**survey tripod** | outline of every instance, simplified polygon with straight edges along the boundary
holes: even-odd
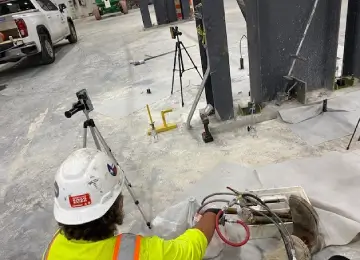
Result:
[[[180,89],[181,93],[181,97],[182,107],[184,107],[183,88],[182,77],[184,72],[189,71],[187,70],[195,69],[199,75],[202,80],[203,78],[194,62],[186,48],[180,39],[179,36],[183,35],[182,34],[178,29],[177,25],[176,27],[170,27],[170,31],[171,33],[172,39],[176,39],[175,47],[174,62],[173,67],[172,82],[171,95],[173,94],[174,86],[175,71],[179,71]],[[182,49],[185,51],[191,62],[193,66],[192,68],[186,69],[185,70],[182,53]],[[176,69],[176,66],[178,62],[178,69]]]
[[[85,115],[86,119],[83,124],[84,131],[83,140],[83,148],[87,148],[87,133],[89,128],[95,144],[97,149],[101,151],[101,144],[107,154],[117,165],[122,172],[123,172],[124,176],[125,185],[134,202],[141,214],[149,229],[151,229],[151,224],[145,215],[140,205],[139,201],[136,197],[132,189],[132,185],[127,178],[124,171],[119,164],[105,140],[96,126],[94,120],[90,118],[89,113],[93,110],[93,106],[91,101],[87,93],[86,88],[76,93],[76,95],[78,98],[78,102],[76,102],[70,110],[65,112],[65,117],[70,118],[79,111],[83,111]]]

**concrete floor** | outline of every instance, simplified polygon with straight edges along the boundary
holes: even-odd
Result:
[[[184,90],[185,108],[181,108],[179,86],[176,81],[174,96],[170,96],[173,55],[169,55],[149,61],[144,65],[133,67],[129,65],[130,60],[144,59],[148,55],[155,55],[175,49],[175,42],[171,38],[167,26],[142,31],[141,16],[137,10],[127,15],[109,17],[100,21],[95,21],[91,18],[76,22],[80,41],[74,45],[64,43],[57,47],[56,63],[48,66],[32,67],[23,62],[13,67],[7,65],[0,70],[0,83],[6,83],[8,87],[0,92],[0,149],[2,153],[0,168],[0,232],[2,236],[0,244],[0,253],[6,259],[39,259],[56,227],[52,215],[53,179],[58,167],[71,151],[81,147],[83,115],[79,114],[70,119],[64,118],[64,113],[76,99],[75,92],[83,88],[87,89],[94,103],[95,111],[91,113],[107,141],[124,168],[128,177],[135,187],[135,192],[142,200],[147,214],[153,215],[171,204],[190,184],[195,182],[220,162],[234,162],[249,166],[280,162],[294,158],[319,156],[333,150],[344,151],[348,137],[315,146],[309,146],[278,120],[267,121],[257,126],[258,139],[250,137],[245,128],[234,129],[214,135],[216,141],[205,145],[201,140],[201,127],[197,114],[193,121],[193,131],[187,131],[184,124],[200,80],[195,71],[186,72],[184,76]],[[239,39],[247,30],[236,1],[226,0],[226,15],[234,98],[249,91],[248,71],[239,71]],[[148,121],[145,104],[150,104],[156,124],[160,124],[160,110],[174,108],[168,120],[179,125],[178,129],[159,135],[159,140],[155,142],[146,135]],[[183,33],[182,40],[186,46],[197,45],[197,39],[194,21],[177,24]],[[126,218],[123,230],[127,230],[132,223],[131,219],[140,214],[126,195]],[[198,50],[197,46],[188,49],[196,64],[200,65]],[[343,44],[345,15],[343,14],[340,44]],[[153,94],[147,95],[146,88],[150,88]],[[206,103],[202,99],[199,108]]]

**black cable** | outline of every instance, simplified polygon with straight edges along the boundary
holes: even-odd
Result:
[[[259,211],[249,208],[251,212],[256,212],[261,215],[267,218],[273,223],[274,223],[279,230],[281,236],[284,243],[284,244],[288,258],[290,260],[294,259],[293,258],[292,248],[294,248],[293,243],[290,245],[289,241],[292,242],[292,240],[291,235],[288,234],[287,236],[285,233],[285,229],[287,234],[288,232],[288,231],[285,227],[280,225],[281,222],[283,225],[283,223],[280,219],[280,223],[277,222],[274,219]],[[270,214],[274,216],[275,214],[270,209],[266,209]],[[267,205],[266,207],[268,208]],[[289,239],[286,238],[288,237]]]
[[[229,203],[229,200],[223,199],[213,199],[215,200],[211,200],[205,203],[202,203],[200,207],[199,207],[197,211],[199,214],[201,210],[207,205],[212,203],[219,202]]]
[[[198,210],[198,214],[206,205],[216,202],[228,202],[228,200],[220,199],[216,199],[209,201],[205,203],[207,199],[213,196],[220,195],[233,195],[237,196],[241,195],[244,198],[248,197],[251,201],[255,200],[256,204],[261,206],[274,218],[272,218],[261,212],[247,207],[251,211],[256,212],[265,217],[269,219],[279,230],[281,236],[284,243],[287,255],[290,260],[294,259],[293,258],[294,243],[290,234],[286,228],[285,228],[284,224],[280,218],[273,212],[271,210],[260,198],[253,194],[249,193],[240,193],[230,187],[226,187],[234,193],[234,194],[224,192],[211,194],[203,199],[201,206]],[[242,207],[237,202],[236,204]]]
[[[197,213],[200,213],[203,208],[207,205],[218,202],[223,202],[228,204],[230,202],[229,200],[221,199],[213,199],[215,200],[211,200],[203,204],[200,204],[202,205],[198,208]],[[237,205],[241,207],[241,205],[237,203],[234,204]]]
[[[281,229],[280,233],[287,233],[287,237],[288,237],[291,243],[291,247],[295,250],[291,235],[288,231],[284,226],[284,224],[280,218],[273,212],[271,210],[260,198],[253,194],[249,193],[243,193],[241,194],[243,198],[249,197],[255,200],[263,207],[279,222],[279,227],[281,223]],[[286,240],[287,242],[286,238],[284,241],[284,237],[283,238],[284,242],[285,246],[289,259],[291,259],[293,258],[292,254],[291,249],[287,248],[289,247],[289,243],[285,242]]]
[[[234,196],[234,194],[229,192],[221,192],[217,193],[213,193],[207,196],[202,200],[201,205],[203,205],[207,199],[214,196],[225,195]]]
[[[291,243],[291,247],[294,251],[295,250],[294,243],[292,239],[291,235],[288,231],[284,226],[284,224],[280,218],[274,213],[271,210],[260,198],[255,195],[251,193],[240,193],[230,187],[228,187],[226,188],[230,190],[235,193],[238,197],[240,195],[244,198],[248,197],[253,199],[268,211],[269,213],[270,214],[279,221],[279,225],[282,224],[280,233],[287,233],[289,240]],[[285,239],[284,241],[285,245],[286,249],[289,259],[292,259],[292,254],[291,249],[287,248],[290,246],[285,241],[288,241]]]
[[[260,198],[253,194],[249,193],[242,193],[242,197],[250,197],[254,199],[262,206],[274,217],[279,221],[279,223],[283,224],[282,220],[273,212],[271,210]],[[290,236],[289,232],[287,232],[289,236]]]
[[[274,224],[275,224],[277,228],[278,228],[283,241],[286,249],[289,260],[292,260],[292,254],[291,249],[288,248],[288,246],[289,246],[287,241],[286,236],[283,231],[282,228],[279,223],[277,223],[274,219],[259,211],[250,208],[246,208],[248,209],[252,212],[255,212],[263,216],[269,220]]]

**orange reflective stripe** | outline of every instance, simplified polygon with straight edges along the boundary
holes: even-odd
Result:
[[[136,238],[135,245],[134,256],[134,260],[139,260],[140,258],[140,248],[141,240],[141,236],[137,235]]]
[[[48,260],[48,256],[49,256],[50,249],[54,241],[58,234],[59,234],[60,230],[58,230],[53,237],[51,241],[48,246],[44,255],[44,260]]]
[[[119,251],[121,240],[122,235],[120,235],[122,234],[118,235],[116,241],[114,250],[113,259],[113,260],[117,260],[118,258]]]
[[[141,241],[142,237],[143,236],[126,233],[126,234],[119,235],[116,241],[116,242],[114,250],[113,260],[139,260],[140,258],[140,253]]]

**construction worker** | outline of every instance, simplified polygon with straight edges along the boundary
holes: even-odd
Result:
[[[116,235],[117,225],[121,225],[123,221],[123,200],[122,191],[124,184],[124,176],[122,172],[108,156],[102,152],[94,149],[84,148],[74,152],[63,162],[55,177],[55,189],[54,216],[59,225],[59,229],[48,246],[43,256],[43,260],[151,260],[200,260],[204,257],[206,249],[214,234],[216,217],[220,209],[215,208],[209,208],[204,211],[201,218],[194,228],[186,230],[183,234],[172,240],[165,240],[158,237],[144,237],[132,234],[124,234]],[[294,226],[293,238],[297,260],[310,260],[312,255],[323,248],[323,241],[318,228],[319,218],[312,206],[303,199],[296,196],[290,196],[289,203]],[[280,243],[278,247],[264,256],[265,260],[288,260],[284,244]],[[330,259],[348,259],[337,256]]]
[[[116,163],[104,153],[95,149],[84,148],[74,152],[62,163],[55,177],[55,189],[54,216],[59,225],[59,229],[48,246],[43,256],[43,260],[129,260],[150,260],[154,259],[159,260],[165,259],[174,260],[199,260],[203,258],[208,244],[212,237],[215,229],[215,219],[219,209],[207,209],[203,216],[194,228],[188,230],[180,236],[172,240],[165,240],[158,237],[143,237],[132,234],[121,234],[116,236],[117,225],[121,225],[123,220],[123,197],[122,192],[124,184],[124,176],[121,170],[117,168]]]

